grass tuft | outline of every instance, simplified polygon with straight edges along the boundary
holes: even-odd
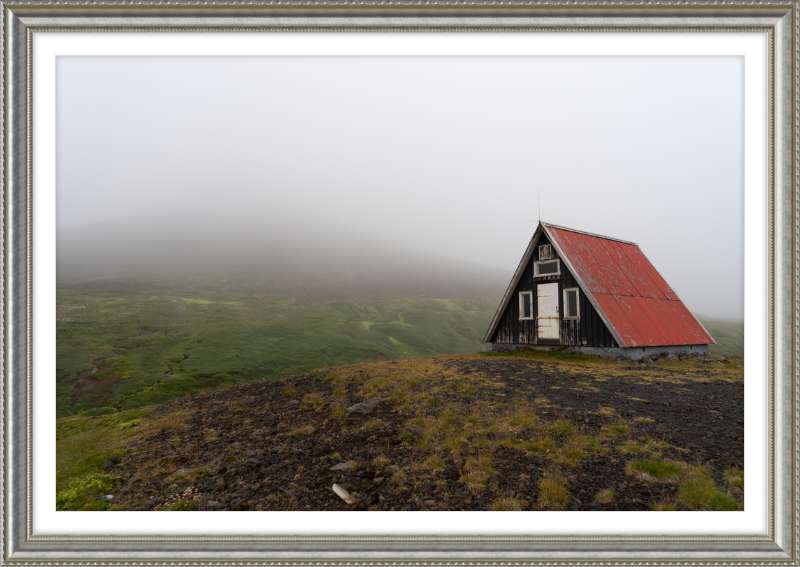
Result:
[[[727,469],[725,472],[725,480],[732,488],[737,489],[742,492],[744,491],[744,471],[737,468]]]
[[[522,507],[520,501],[510,496],[506,496],[496,499],[492,504],[492,510],[497,511],[521,511]]]
[[[615,496],[615,489],[605,489],[596,494],[594,498],[594,502],[604,504],[609,503],[613,501]]]
[[[324,406],[325,402],[321,396],[315,393],[306,393],[303,398],[300,407],[303,409],[312,409],[316,411],[320,411]]]
[[[681,464],[673,461],[659,460],[637,460],[629,462],[628,466],[629,472],[638,473],[646,479],[671,479],[677,477],[683,472],[684,468]]]
[[[539,504],[543,507],[548,506],[557,509],[563,509],[569,501],[570,497],[569,492],[566,486],[567,483],[563,473],[557,470],[549,470],[544,474],[539,486]]]
[[[574,426],[567,420],[560,419],[555,422],[550,426],[549,431],[556,433],[562,433],[566,434],[571,433],[575,430]]]
[[[740,509],[738,503],[729,493],[718,486],[706,471],[695,469],[688,479],[679,485],[678,492],[678,500],[688,508],[692,510],[734,511]]]
[[[430,469],[443,469],[445,465],[443,459],[438,455],[430,455],[424,462],[425,466]]]
[[[553,449],[555,445],[554,441],[549,436],[522,442],[522,447],[531,455],[535,455],[546,452]]]
[[[382,455],[378,455],[380,456],[374,458],[373,461],[373,465],[377,467],[383,467],[387,466],[391,463],[390,459],[389,459]]]
[[[462,474],[460,479],[466,486],[468,490],[474,494],[484,490],[487,479],[494,474],[493,464],[490,456],[486,455],[476,457],[469,457],[466,461],[464,467],[466,472]]]
[[[313,426],[307,425],[295,429],[287,434],[291,437],[305,435],[309,435],[313,434],[315,430]]]
[[[341,419],[347,416],[346,409],[344,403],[338,401],[333,403],[333,405],[331,413],[331,417],[337,419]]]

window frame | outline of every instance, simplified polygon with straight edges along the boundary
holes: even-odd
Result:
[[[535,318],[533,306],[533,291],[519,291],[519,320],[534,320]],[[528,295],[530,304],[530,317],[524,317],[523,314],[524,313],[523,306],[523,295]]]
[[[538,250],[538,258],[540,261],[547,260],[553,260],[552,245],[550,244],[545,244],[543,245],[539,245]],[[546,259],[542,257],[542,249],[544,248],[547,247],[548,252],[548,256]]]
[[[563,299],[563,312],[564,314],[563,319],[575,320],[580,319],[580,287],[572,287],[566,288],[566,287],[562,289]],[[576,291],[576,310],[577,314],[569,316],[567,314],[568,305],[567,296],[567,292]]]
[[[560,261],[557,257],[556,259],[545,260],[539,261],[534,261],[534,270],[533,277],[536,278],[540,277],[559,276],[561,275],[560,266],[561,268]],[[538,269],[541,264],[551,263],[555,262],[557,267],[557,271],[553,273],[542,274],[538,273]]]

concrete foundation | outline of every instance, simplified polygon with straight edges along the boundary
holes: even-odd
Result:
[[[496,343],[492,343],[492,352],[510,352],[522,348],[533,350],[549,350],[557,348],[562,348],[564,347],[552,346],[533,345],[527,344],[516,344]]]
[[[621,348],[576,346],[571,347],[578,353],[616,359],[636,360],[654,355],[661,355],[666,352],[673,355],[686,354],[708,355],[708,345],[669,345],[671,346]],[[492,352],[505,352],[512,351],[522,348],[540,350],[547,350],[565,347],[554,346],[496,343],[492,343]]]
[[[672,345],[670,346],[646,347],[614,348],[608,347],[574,347],[576,351],[582,354],[593,355],[609,358],[621,358],[629,360],[636,360],[654,355],[661,355],[666,352],[673,355],[684,354],[708,355],[708,345]]]

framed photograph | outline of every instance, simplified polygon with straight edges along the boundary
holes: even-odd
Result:
[[[4,3],[3,72],[3,545],[2,562],[31,564],[440,563],[798,563],[798,402],[798,174],[800,17],[795,3],[399,2],[31,2]]]

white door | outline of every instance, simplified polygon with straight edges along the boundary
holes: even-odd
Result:
[[[538,306],[537,317],[537,330],[539,339],[559,339],[559,322],[558,299],[558,283],[549,283],[537,285],[537,302]]]

